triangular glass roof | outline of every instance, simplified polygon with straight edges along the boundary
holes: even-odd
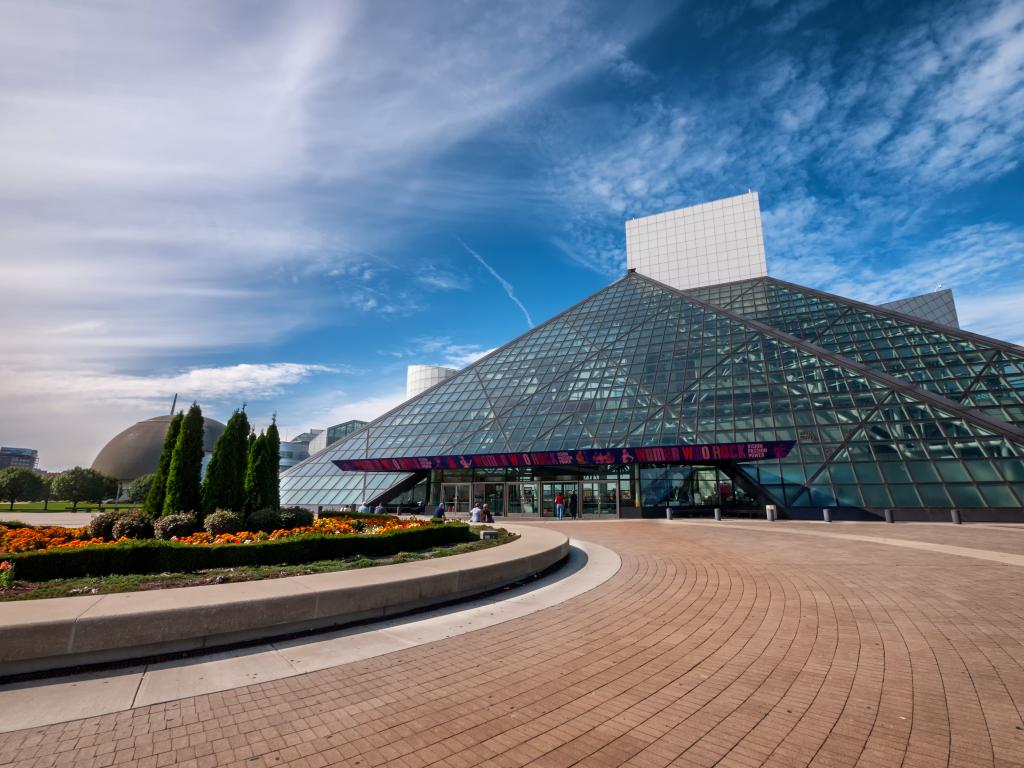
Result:
[[[1024,434],[1009,425],[995,425],[979,411],[939,396],[946,390],[934,382],[963,381],[972,405],[989,393],[985,372],[1004,389],[1021,380],[1021,369],[1011,352],[979,350],[977,341],[942,336],[930,328],[897,333],[901,322],[763,279],[685,293],[632,273],[281,475],[283,504],[344,504],[367,500],[410,478],[408,474],[342,472],[331,463],[335,459],[404,457],[779,440],[798,441],[789,457],[739,467],[749,479],[784,504],[813,503],[831,493],[835,505],[848,486],[830,468],[848,463],[850,477],[878,476],[880,490],[856,491],[861,504],[900,506],[899,499],[923,498],[925,490],[899,495],[890,489],[881,467],[885,461],[945,461],[945,452],[964,460],[981,431],[986,432],[982,455],[1020,464]],[[964,368],[963,376],[927,379],[909,374],[921,359],[947,361],[949,370]],[[964,496],[986,498],[981,479],[968,475],[974,490]],[[903,427],[887,432],[877,424],[895,419]],[[898,349],[902,367],[880,349]],[[814,338],[814,347],[791,337]]]
[[[758,279],[688,290],[690,295],[747,318],[753,319],[933,392],[978,409],[996,419],[1024,426],[1024,349],[947,326],[929,322],[889,309],[876,307],[771,278]]]

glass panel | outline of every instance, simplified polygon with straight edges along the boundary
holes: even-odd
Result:
[[[584,482],[580,484],[581,497],[580,495],[582,515],[607,516],[613,516],[617,514],[616,497],[616,482]]]
[[[955,484],[947,487],[954,504],[959,507],[973,508],[977,508],[985,506],[983,499],[975,486],[963,484]]]
[[[508,487],[508,515],[516,515],[537,516],[539,511],[536,501],[536,485],[532,483],[510,483]]]

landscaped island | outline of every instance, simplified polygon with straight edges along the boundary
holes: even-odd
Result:
[[[11,521],[0,523],[0,599],[22,598],[35,591],[40,597],[205,583],[327,571],[458,553],[478,546],[469,526],[458,522],[441,523],[385,516],[347,514],[316,519],[308,510],[294,508],[273,512],[264,509],[245,518],[235,513],[223,512],[207,516],[201,525],[193,515],[167,515],[152,522],[136,511],[103,513],[81,528],[27,526]],[[109,584],[92,582],[55,590],[42,583],[51,581],[148,574],[167,575],[166,584],[153,579],[116,579]],[[308,570],[281,569],[288,566],[311,566]],[[237,575],[229,569],[245,569]]]

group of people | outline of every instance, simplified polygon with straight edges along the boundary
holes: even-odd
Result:
[[[570,519],[577,519],[578,503],[577,494],[573,490],[567,499],[560,491],[555,498],[555,517],[559,520],[565,519],[567,514]],[[476,503],[470,511],[470,523],[493,523],[494,519],[487,503],[481,505]],[[442,498],[434,510],[432,517],[436,519],[444,519],[446,515],[455,516],[455,504],[451,503],[447,504]]]
[[[555,498],[555,517],[560,520],[564,519],[567,512],[571,519],[576,519],[577,515],[577,507],[578,501],[576,492],[572,491],[567,499],[560,491]]]
[[[494,518],[487,503],[483,503],[482,507],[478,504],[474,505],[470,512],[470,523],[494,523]],[[442,498],[439,502],[433,513],[432,517],[436,519],[444,519],[446,514],[454,516],[455,510],[455,504],[450,504],[446,505]]]

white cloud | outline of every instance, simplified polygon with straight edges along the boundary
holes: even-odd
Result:
[[[479,344],[454,342],[450,337],[424,337],[413,339],[411,346],[400,349],[382,351],[383,354],[407,361],[411,364],[430,364],[461,368],[465,367],[494,351],[496,347],[486,348]]]
[[[314,375],[345,373],[343,368],[293,363],[269,363],[196,368],[166,374],[134,375],[83,369],[56,374],[45,370],[10,370],[0,381],[0,421],[3,425],[5,442],[40,448],[41,465],[47,469],[60,469],[77,464],[88,465],[102,446],[115,434],[139,420],[168,412],[174,395],[178,395],[179,407],[195,400],[203,407],[205,415],[223,419],[244,403],[281,397]]]
[[[167,389],[165,377],[134,377],[132,372],[174,365],[190,369],[197,359],[237,360],[241,349],[271,345],[338,315],[338,296],[344,296],[344,313],[407,314],[420,307],[414,286],[393,285],[408,274],[381,253],[446,217],[461,221],[511,190],[507,181],[450,169],[438,159],[452,146],[582,74],[616,66],[628,75],[627,46],[670,10],[652,2],[631,2],[604,11],[579,0],[485,5],[468,14],[459,2],[396,6],[366,2],[183,2],[164,3],[0,4],[0,265],[5,276],[0,291],[0,350],[11,391],[0,417],[5,441],[19,439],[62,461],[74,447],[88,454],[95,436],[147,412],[148,402],[126,409],[137,388]],[[73,379],[65,400],[53,403],[28,394],[37,381]],[[423,277],[435,289],[459,287],[455,278],[439,270]],[[121,391],[120,411],[82,398]],[[221,375],[224,392],[251,384]],[[56,419],[62,438],[40,431]]]
[[[376,395],[349,400],[345,391],[339,390],[298,398],[288,403],[286,408],[278,411],[278,424],[282,435],[293,436],[312,428],[325,428],[354,419],[372,421],[404,402],[406,390],[402,389],[387,389]],[[256,423],[269,423],[269,414],[257,414],[252,417]]]

